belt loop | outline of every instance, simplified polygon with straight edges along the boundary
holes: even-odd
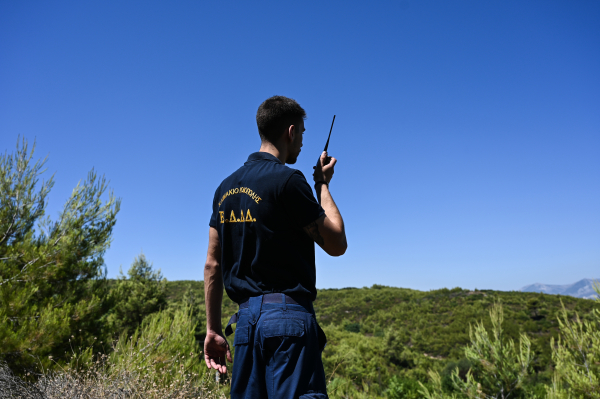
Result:
[[[285,294],[281,293],[282,299],[283,310],[286,311],[287,311],[286,296]]]
[[[255,325],[260,317],[262,307],[263,295],[259,295],[261,296],[251,297],[249,299],[249,309],[252,317],[251,324]]]

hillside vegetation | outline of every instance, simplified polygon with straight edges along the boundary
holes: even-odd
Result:
[[[534,293],[490,291],[471,291],[458,288],[437,290],[425,292],[407,289],[375,285],[369,288],[352,288],[319,290],[315,306],[318,321],[327,334],[328,344],[324,352],[324,364],[332,389],[368,391],[373,395],[382,394],[392,381],[405,381],[406,386],[417,381],[428,383],[428,370],[437,370],[449,385],[451,371],[458,366],[465,373],[472,366],[464,356],[464,348],[470,342],[469,328],[480,320],[487,329],[491,328],[489,309],[495,303],[500,301],[504,310],[504,335],[518,342],[520,333],[525,333],[530,337],[532,354],[532,372],[527,378],[526,385],[533,389],[550,384],[552,379],[552,362],[551,339],[557,339],[559,332],[558,318],[562,310],[561,301],[571,318],[576,312],[585,320],[590,318],[596,303],[590,300]],[[194,312],[199,321],[197,333],[198,339],[202,339],[204,323],[204,302],[203,281],[173,281],[167,283],[167,300],[170,304],[186,302],[195,308]],[[223,306],[223,326],[238,307],[225,296]]]

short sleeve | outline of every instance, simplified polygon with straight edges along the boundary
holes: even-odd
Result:
[[[219,190],[220,189],[217,189],[214,195],[212,206],[212,213],[210,218],[209,225],[210,227],[217,228],[217,216],[218,210],[216,204],[217,206],[217,197]]]
[[[282,195],[283,205],[286,211],[296,223],[298,227],[303,228],[316,220],[326,213],[314,197],[312,190],[303,174],[299,171],[295,171],[290,177],[283,188]]]

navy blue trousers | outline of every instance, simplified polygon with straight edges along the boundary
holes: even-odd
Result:
[[[235,351],[231,387],[231,399],[258,399],[263,398],[292,399],[327,399],[325,376],[321,356],[325,343],[325,336],[316,321],[312,304],[305,306],[294,304],[286,304],[282,295],[282,303],[262,303],[262,296],[250,298],[248,307],[239,311],[234,341]]]

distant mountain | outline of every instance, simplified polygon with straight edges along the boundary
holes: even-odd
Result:
[[[583,279],[575,283],[567,285],[551,285],[538,283],[526,286],[519,290],[523,292],[536,292],[550,294],[565,295],[587,299],[593,299],[597,297],[597,295],[593,288],[594,282],[596,281],[600,281],[600,279]]]

